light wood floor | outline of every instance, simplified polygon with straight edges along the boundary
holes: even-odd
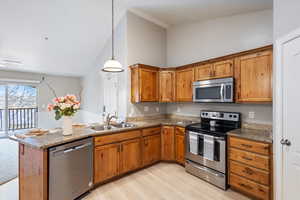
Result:
[[[160,200],[250,200],[247,198],[231,190],[224,191],[200,179],[185,172],[184,168],[176,164],[161,163],[122,178],[113,182],[106,184],[97,188],[84,198],[84,200]],[[0,200],[18,200],[18,179],[14,179],[14,180],[0,186]]]
[[[110,183],[103,185],[91,192],[84,200],[157,200],[249,200],[248,198],[231,190],[224,191],[196,177],[185,172],[184,168],[178,165],[174,164],[161,163],[132,174]]]

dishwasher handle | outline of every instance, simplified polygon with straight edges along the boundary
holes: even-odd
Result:
[[[79,150],[92,145],[92,143],[88,143],[80,145],[65,149],[66,150],[62,150],[64,154],[70,153],[71,152]]]

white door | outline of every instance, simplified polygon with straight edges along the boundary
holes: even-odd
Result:
[[[300,120],[300,55],[300,37],[299,37],[284,43],[282,50],[282,118],[282,136],[283,140],[288,140],[291,144],[284,143],[281,148],[282,148],[282,159],[283,163],[282,168],[282,194],[283,200],[300,200],[300,132],[299,128]]]

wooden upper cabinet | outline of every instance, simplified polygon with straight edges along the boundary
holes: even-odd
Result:
[[[159,101],[162,102],[174,102],[175,100],[175,71],[160,71],[159,74]]]
[[[195,81],[199,81],[203,80],[214,79],[220,78],[233,77],[233,60],[231,59],[227,60],[225,60],[216,62],[209,64],[203,64],[195,67]]]
[[[188,68],[182,69],[178,68],[176,71],[176,101],[181,102],[192,102],[193,98],[192,83],[193,85],[194,77],[194,68]]]
[[[110,145],[99,146],[95,148],[94,153],[94,183],[96,184],[102,182],[118,175],[119,174],[119,170],[120,146],[119,144],[108,144]]]
[[[220,78],[233,77],[233,60],[229,59],[231,60],[226,60],[218,62],[213,63],[213,78]]]
[[[159,75],[159,68],[141,64],[137,64],[130,67],[131,69],[131,101],[132,103],[145,102],[153,102],[158,101],[158,95],[159,85],[158,81]]]
[[[255,53],[254,53],[236,58],[235,63],[236,92],[237,102],[272,102],[272,50],[267,50]]]
[[[162,151],[162,160],[173,161],[175,160],[175,130],[174,126],[163,126],[162,128],[161,141],[162,147],[161,153]]]
[[[195,69],[195,81],[205,80],[210,79],[213,77],[213,68],[212,64],[204,64],[202,65],[196,66]]]

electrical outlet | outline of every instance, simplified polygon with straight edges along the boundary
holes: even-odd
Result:
[[[181,109],[178,105],[177,110],[178,113],[181,112]]]
[[[156,107],[156,112],[159,112],[160,111],[159,107]]]
[[[148,112],[149,110],[149,106],[144,106],[144,112]]]
[[[249,119],[255,119],[255,112],[253,111],[249,112],[248,115]]]

